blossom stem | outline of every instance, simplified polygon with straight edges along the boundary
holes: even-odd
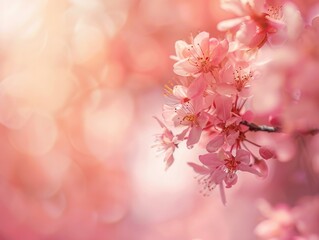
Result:
[[[247,139],[243,140],[259,148],[260,147],[262,147],[260,145],[251,141]]]

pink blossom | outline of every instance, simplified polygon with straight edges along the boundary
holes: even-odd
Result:
[[[227,96],[232,96],[237,95],[243,98],[247,98],[247,97],[251,96],[250,90],[249,92],[251,82],[253,78],[253,73],[251,69],[251,67],[242,68],[241,66],[237,67],[231,64],[227,64],[221,69],[219,78],[220,80],[216,87],[216,90],[219,94]]]
[[[226,142],[230,147],[234,144],[239,136],[241,127],[240,123],[242,120],[241,116],[237,115],[234,115],[233,110],[233,100],[231,97],[221,96],[216,96],[214,103],[215,105],[214,119],[213,124],[214,124],[214,128],[217,134],[214,138],[209,141],[206,147],[208,152],[217,152]]]
[[[189,129],[189,133],[187,143],[187,147],[191,147],[199,141],[202,131],[206,126],[209,120],[210,116],[205,110],[205,104],[203,98],[200,96],[192,100],[188,101],[183,104],[176,105],[175,107],[167,106],[164,105],[164,110],[163,114],[164,118],[173,123],[174,127],[183,126],[187,126],[187,129]]]
[[[266,201],[260,201],[258,205],[261,212],[267,219],[258,224],[255,229],[255,234],[259,237],[263,239],[295,239],[296,233],[294,230],[294,221],[292,213],[290,208],[285,205],[281,205],[275,208],[271,207]]]
[[[171,57],[177,61],[174,65],[174,71],[177,75],[184,76],[197,76],[202,73],[207,73],[212,72],[214,68],[217,68],[219,64],[223,61],[228,51],[228,44],[227,40],[220,41],[215,38],[209,38],[209,32],[201,32],[193,39],[191,44],[189,44],[184,41],[180,40],[176,42],[175,46],[176,52],[176,56]]]
[[[158,151],[160,152],[164,152],[165,154],[164,161],[166,164],[166,169],[167,169],[172,165],[174,161],[174,157],[173,154],[175,150],[178,146],[178,138],[166,127],[164,123],[160,121],[157,117],[154,117],[163,129],[163,133],[161,134],[156,135],[156,144],[152,147],[157,147]]]
[[[229,29],[236,30],[235,36],[238,41],[251,48],[262,46],[264,42],[268,41],[269,36],[278,32],[285,28],[285,23],[282,18],[283,17],[282,10],[282,6],[273,6],[269,4],[264,0],[223,0],[221,4],[222,8],[235,14],[237,17],[233,19],[223,21],[218,24],[217,28],[222,31],[231,30]]]
[[[203,185],[205,191],[212,191],[216,185],[220,185],[221,191],[221,196],[224,203],[225,203],[224,198],[225,199],[224,193],[223,184],[226,184],[226,188],[232,187],[237,181],[237,171],[243,171],[248,172],[261,176],[259,172],[250,166],[250,154],[247,150],[238,149],[235,156],[230,152],[221,151],[217,153],[209,153],[204,155],[200,155],[199,158],[200,162],[205,166],[198,165],[194,163],[188,163],[193,168],[195,172],[203,176],[199,179],[199,183]]]
[[[266,64],[260,66],[260,71],[263,76],[252,84],[251,90],[254,95],[253,102],[254,110],[260,114],[267,114],[271,116],[276,116],[276,120],[272,120],[270,124],[279,125],[286,132],[306,132],[312,129],[317,129],[319,120],[318,107],[318,94],[319,88],[317,83],[319,55],[318,49],[319,49],[318,41],[319,31],[314,27],[310,26],[304,30],[301,38],[297,41],[292,41],[280,49],[265,52],[273,58]],[[268,96],[267,101],[265,101],[264,95]]]

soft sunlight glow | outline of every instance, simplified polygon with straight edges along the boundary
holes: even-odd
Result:
[[[317,0],[206,0],[1,0],[0,36],[0,240],[225,240],[316,239],[319,235],[318,229],[319,117],[318,61],[319,57],[319,10]],[[240,144],[246,139],[246,147]]]

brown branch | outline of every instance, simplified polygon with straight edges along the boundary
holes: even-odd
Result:
[[[281,129],[279,127],[275,127],[264,125],[257,125],[253,123],[250,123],[246,121],[241,121],[241,124],[246,126],[249,127],[250,132],[251,131],[257,132],[257,131],[274,132],[281,132]]]
[[[247,126],[249,129],[249,131],[255,131],[253,132],[261,131],[273,133],[274,132],[282,132],[282,129],[279,127],[275,127],[264,125],[258,125],[254,123],[251,123],[247,121],[241,121],[240,124]],[[313,135],[319,134],[319,129],[309,129],[311,130],[303,131],[296,132],[294,133],[305,135],[310,135],[315,136]]]

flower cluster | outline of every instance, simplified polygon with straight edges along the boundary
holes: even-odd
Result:
[[[317,90],[300,84],[300,79],[292,78],[294,73],[300,75],[302,71],[290,70],[299,62],[285,58],[286,64],[277,64],[284,59],[276,49],[291,49],[300,46],[300,53],[312,51],[312,57],[309,61],[314,66],[319,62],[315,45],[318,28],[310,26],[306,27],[299,11],[293,3],[284,1],[244,0],[222,0],[220,5],[223,9],[235,14],[235,18],[223,21],[218,24],[218,29],[226,32],[224,40],[212,37],[208,32],[200,32],[188,42],[180,40],[175,43],[176,54],[170,57],[174,60],[173,71],[177,76],[174,84],[167,84],[165,88],[166,102],[163,107],[163,118],[168,127],[158,120],[165,133],[158,136],[160,148],[166,150],[166,155],[165,159],[167,168],[174,162],[174,151],[182,141],[186,141],[186,145],[190,149],[195,145],[204,146],[207,153],[199,156],[199,163],[192,162],[188,163],[198,175],[198,181],[202,186],[204,195],[208,195],[210,191],[219,186],[222,200],[225,204],[225,187],[229,188],[236,184],[239,171],[248,172],[258,176],[265,177],[268,172],[266,160],[276,157],[275,148],[257,142],[252,133],[257,131],[266,132],[284,132],[289,126],[285,120],[294,110],[281,107],[290,104],[308,104],[313,111],[317,104],[309,104],[309,98],[301,97],[301,91],[309,91],[313,96]],[[274,104],[273,108],[264,110],[262,105],[271,101],[266,97],[260,86],[272,86],[272,87],[282,99]],[[269,117],[270,121],[264,125],[255,124],[257,114]],[[289,85],[287,79],[292,79],[293,85]],[[310,129],[317,129],[313,123]],[[268,53],[266,58],[264,52]]]

